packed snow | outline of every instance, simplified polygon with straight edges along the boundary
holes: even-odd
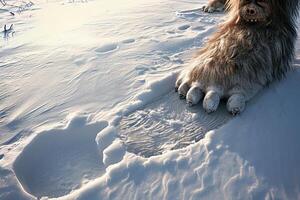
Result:
[[[284,80],[271,84],[248,103],[245,112],[236,117],[230,116],[222,106],[217,112],[209,115],[204,112],[200,105],[190,109],[173,91],[177,73],[190,63],[195,52],[216,29],[216,25],[223,20],[224,13],[206,14],[199,9],[207,0],[149,0],[145,1],[125,0],[95,1],[43,1],[0,8],[0,25],[6,25],[8,31],[1,31],[0,48],[0,88],[0,200],[47,199],[78,199],[82,200],[103,199],[294,199],[300,199],[300,131],[299,114],[300,91],[298,87],[300,79],[300,39],[296,45],[295,69],[289,73]]]

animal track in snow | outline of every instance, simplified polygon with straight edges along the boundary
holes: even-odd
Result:
[[[193,29],[191,30],[197,31],[201,31],[205,30],[205,27],[203,26],[196,26],[191,28]]]
[[[177,33],[173,30],[172,30],[165,31],[169,34],[173,34]]]
[[[100,47],[95,50],[96,52],[100,54],[104,54],[109,53],[115,51],[119,49],[119,45],[115,43],[111,43],[113,44],[107,44]]]
[[[92,124],[87,124],[86,118],[76,118],[71,121],[66,129],[55,129],[43,132],[37,135],[25,148],[23,152],[18,157],[14,163],[14,170],[17,177],[25,190],[31,194],[39,198],[44,196],[51,197],[58,197],[66,194],[79,187],[87,181],[95,178],[103,174],[104,168],[102,161],[102,155],[99,154],[95,140],[97,133],[107,126],[107,122],[99,122]]]
[[[145,106],[145,108],[133,112],[128,115],[123,117],[119,126],[119,134],[127,149],[127,151],[146,157],[162,154],[166,151],[185,147],[203,138],[206,132],[210,130],[215,129],[221,126],[231,119],[231,117],[227,112],[224,105],[215,113],[209,115],[205,113],[201,106],[199,105],[192,107],[186,107],[184,102],[179,100],[174,92],[172,92],[163,96],[158,100]]]
[[[191,27],[189,26],[191,25],[186,24],[185,25],[179,26],[178,29],[181,30],[185,30]]]
[[[136,40],[132,38],[128,38],[130,39],[126,39],[118,43],[109,43],[104,45],[100,47],[95,50],[98,54],[105,54],[113,52],[118,50],[122,44],[130,44],[135,42]]]
[[[193,9],[193,10],[177,11],[176,13],[177,17],[185,19],[196,19],[202,16],[204,14],[200,13],[202,12],[201,9]]]
[[[129,39],[123,40],[122,43],[127,44],[134,43],[135,41],[135,39],[131,38]]]

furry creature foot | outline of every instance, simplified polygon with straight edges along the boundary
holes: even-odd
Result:
[[[201,90],[199,86],[196,84],[190,88],[187,94],[186,99],[188,105],[191,106],[195,105],[203,98],[204,94]]]
[[[216,12],[220,12],[224,11],[224,6],[217,7],[209,5],[206,5],[202,7],[202,9],[204,12],[211,13]]]
[[[203,106],[204,110],[208,113],[211,113],[216,111],[220,102],[220,95],[215,91],[211,90],[207,92],[204,98],[203,102]]]
[[[225,8],[225,4],[226,0],[208,0],[208,4],[207,5],[202,7],[202,10],[205,12],[211,13],[217,11],[219,12],[224,10]]]
[[[234,114],[234,116],[239,114],[244,111],[246,102],[245,99],[244,95],[240,94],[235,94],[231,96],[230,97],[227,102],[227,109],[233,116]]]
[[[213,13],[215,10],[215,8],[211,6],[207,5],[205,6],[203,6],[202,9],[204,12]]]

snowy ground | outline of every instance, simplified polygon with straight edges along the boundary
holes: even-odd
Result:
[[[297,42],[295,69],[282,82],[272,84],[249,103],[245,112],[234,119],[221,109],[213,115],[205,115],[201,107],[189,108],[172,92],[177,71],[188,64],[196,50],[215,29],[215,25],[222,20],[223,14],[206,14],[197,10],[207,0],[149,0],[145,1],[125,0],[63,1],[37,2],[26,10],[14,16],[0,9],[0,26],[14,24],[14,30],[8,34],[1,32],[0,49],[0,184],[0,199],[33,199],[37,198],[82,199],[278,199],[300,199],[300,144],[299,106],[300,98],[299,82],[300,78],[300,41]]]

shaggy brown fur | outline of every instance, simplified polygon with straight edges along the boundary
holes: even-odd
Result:
[[[212,112],[216,110],[218,106],[220,98],[225,97],[229,98],[227,105],[228,110],[233,114],[237,114],[244,110],[245,102],[251,98],[262,88],[274,80],[280,80],[291,67],[291,63],[294,55],[294,45],[297,35],[295,25],[295,21],[299,6],[299,0],[229,0],[227,5],[229,10],[228,16],[228,20],[220,26],[218,30],[205,45],[200,51],[195,63],[188,69],[181,73],[176,84],[181,97],[186,97],[189,104],[193,105],[197,103],[203,95],[200,93],[206,93],[203,103],[204,109],[208,112]]]

